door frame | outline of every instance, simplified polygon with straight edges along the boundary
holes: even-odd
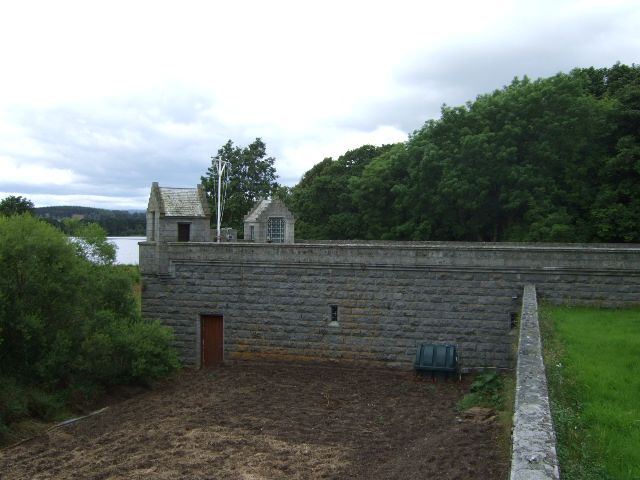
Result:
[[[222,320],[222,361],[224,364],[225,358],[225,353],[224,349],[226,332],[225,325],[224,315],[221,313],[212,313],[208,312],[198,314],[196,322],[196,356],[197,356],[195,364],[196,364],[198,369],[202,369],[203,367],[202,331],[203,325],[203,317],[220,317]]]

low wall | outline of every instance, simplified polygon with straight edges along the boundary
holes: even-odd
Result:
[[[451,243],[341,244],[164,243],[144,242],[140,243],[140,266],[143,279],[143,315],[173,327],[182,357],[187,364],[197,365],[200,356],[199,319],[201,314],[221,314],[224,318],[225,358],[244,357],[315,358],[378,362],[391,365],[410,366],[419,342],[457,344],[464,367],[512,367],[511,345],[516,333],[511,327],[511,315],[518,311],[523,285],[530,283],[537,284],[539,296],[549,302],[612,305],[627,305],[640,303],[640,246],[575,245],[465,244]],[[331,306],[338,306],[338,322],[331,321]]]
[[[545,370],[543,360],[537,308],[536,290],[533,285],[526,285],[523,296],[517,366],[516,392],[512,441],[511,480],[559,480],[559,469],[556,451],[556,441],[550,409]]]

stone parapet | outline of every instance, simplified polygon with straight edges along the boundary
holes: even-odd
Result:
[[[638,273],[640,265],[640,246],[582,245],[527,245],[491,243],[470,244],[466,243],[438,243],[434,242],[383,244],[278,244],[169,242],[162,244],[173,261],[227,261],[264,262],[284,264],[312,264],[374,267],[389,266],[396,268],[418,266],[476,268],[525,271],[562,272],[590,270],[605,273],[612,270]],[[152,247],[157,242],[141,242],[141,251]],[[141,264],[142,269],[154,270],[153,265]]]

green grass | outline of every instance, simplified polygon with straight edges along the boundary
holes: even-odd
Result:
[[[544,306],[541,310],[541,316],[546,366],[551,398],[552,412],[558,438],[558,452],[563,480],[584,480],[597,479],[640,480],[640,309],[610,310],[606,309]]]
[[[466,410],[475,406],[487,407],[499,411],[503,410],[506,402],[504,398],[505,390],[505,380],[504,376],[494,371],[489,370],[476,374],[474,380],[470,386],[470,393],[466,394],[458,404],[459,410]]]
[[[496,412],[500,426],[500,431],[498,443],[503,451],[505,458],[509,458],[512,445],[511,436],[515,397],[515,373],[500,373],[490,370],[476,373],[469,392],[457,403],[457,409],[462,412],[476,406],[490,408]]]

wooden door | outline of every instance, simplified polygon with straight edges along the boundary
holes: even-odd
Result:
[[[218,315],[201,315],[201,367],[210,367],[219,365],[223,363],[223,350],[224,346],[223,329],[223,317]]]

